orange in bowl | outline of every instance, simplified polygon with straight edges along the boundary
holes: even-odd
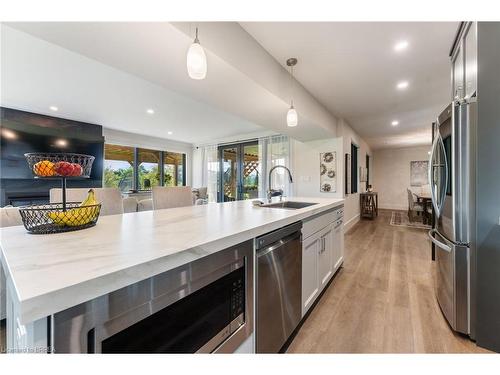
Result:
[[[43,177],[47,177],[54,176],[55,174],[54,165],[55,164],[48,160],[43,160],[39,162],[38,162],[33,166],[33,170],[36,175]]]

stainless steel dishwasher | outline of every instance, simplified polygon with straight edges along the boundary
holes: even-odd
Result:
[[[256,353],[278,353],[299,323],[301,318],[301,284],[302,262],[301,233],[302,222],[297,222],[256,239],[256,266],[257,291],[256,302]]]

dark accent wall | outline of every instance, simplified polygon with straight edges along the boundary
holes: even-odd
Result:
[[[500,211],[500,47],[500,22],[479,22],[478,27],[478,117],[477,140],[477,188],[476,192],[477,206],[477,295],[476,336],[477,344],[500,353],[500,227],[499,223]]]
[[[0,107],[0,115],[2,129],[0,141],[1,145],[0,182],[0,206],[13,203],[23,204],[40,203],[47,201],[50,188],[61,186],[59,180],[50,180],[34,179],[24,157],[24,153],[31,152],[71,152],[87,154],[95,156],[91,177],[87,180],[68,181],[68,187],[102,187],[104,149],[104,138],[102,134],[102,126],[60,118]],[[57,143],[61,138],[67,142],[67,147],[62,147]]]

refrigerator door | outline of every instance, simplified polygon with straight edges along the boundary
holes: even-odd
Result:
[[[455,244],[447,240],[435,230],[428,232],[431,239],[436,246],[435,281],[435,287],[437,299],[440,307],[444,315],[453,329],[464,334],[469,334],[470,330],[469,323],[469,309],[470,309],[468,288],[469,282],[469,269],[468,264],[469,248],[465,246]]]
[[[431,181],[431,185],[440,193],[444,192],[443,200],[437,193],[435,199],[438,204],[442,204],[437,216],[436,229],[451,242],[469,245],[473,235],[474,193],[475,166],[474,159],[474,145],[476,102],[472,101],[454,102],[451,108],[451,117],[441,116],[438,120],[438,135],[436,139],[436,147],[432,154],[434,161],[431,160],[431,170],[435,181]],[[442,163],[446,164],[445,173],[439,173]]]
[[[454,167],[454,178],[453,182],[455,189],[453,196],[454,214],[454,241],[463,244],[471,244],[474,234],[475,212],[475,153],[476,111],[477,104],[475,98],[471,98],[456,107],[456,113],[457,120],[454,125],[454,153],[453,157]]]
[[[438,186],[442,195],[437,198],[443,199],[439,203],[442,205],[436,218],[436,226],[439,232],[451,241],[455,241],[454,231],[454,213],[453,194],[455,189],[453,182],[456,170],[455,171],[456,164],[453,159],[453,140],[456,135],[454,131],[454,125],[457,121],[458,106],[454,104],[449,107],[450,113],[448,116],[440,116],[438,119],[438,136],[435,138],[439,140],[439,146],[433,154],[435,160],[431,164],[434,174],[437,174],[434,184]],[[439,174],[437,172],[438,168],[444,168],[445,172]]]

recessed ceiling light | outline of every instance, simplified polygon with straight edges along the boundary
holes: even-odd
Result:
[[[63,139],[57,139],[59,140],[55,140],[57,141],[55,142],[57,146],[62,147],[66,147],[68,143],[67,140]]]
[[[397,88],[401,90],[407,88],[409,84],[408,81],[401,81],[397,83]]]
[[[431,151],[428,151],[428,155],[432,154],[431,153]]]
[[[395,120],[391,122],[392,127],[393,126],[395,126],[399,125],[399,121]]]
[[[399,52],[405,50],[408,46],[409,45],[408,41],[404,40],[400,41],[394,45],[394,50]]]
[[[17,134],[13,131],[9,129],[3,128],[1,133],[2,135],[3,136],[8,139],[15,139],[17,138]]]
[[[58,111],[58,107],[56,106],[50,106],[49,109],[53,111]]]
[[[168,131],[167,133],[168,135],[172,135],[174,133],[172,131]]]
[[[149,114],[154,114],[155,113],[153,109],[150,108],[145,111]]]

